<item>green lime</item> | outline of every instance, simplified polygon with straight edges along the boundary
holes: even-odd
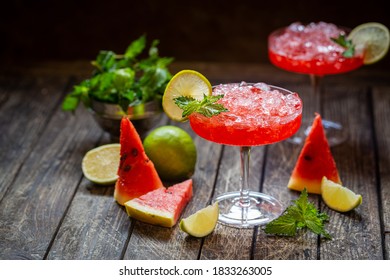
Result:
[[[144,140],[143,144],[146,153],[153,163],[161,179],[169,181],[177,181],[191,177],[194,173],[197,157],[196,147],[191,136],[184,130],[175,126],[162,126],[151,131]]]

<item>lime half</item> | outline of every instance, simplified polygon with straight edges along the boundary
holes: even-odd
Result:
[[[180,229],[185,232],[192,236],[197,237],[203,237],[209,235],[214,229],[217,223],[219,214],[219,207],[217,201],[215,203],[204,208],[198,211],[190,216],[186,218],[181,220],[180,225]]]
[[[181,96],[190,97],[201,101],[204,97],[204,95],[209,96],[212,92],[212,87],[210,83],[207,78],[200,73],[196,71],[192,70],[182,70],[173,76],[166,88],[163,97],[162,105],[165,112],[170,119],[177,121],[182,121],[182,116],[183,110],[178,107],[175,103],[174,99]]]
[[[83,158],[82,163],[82,170],[85,177],[89,180],[97,184],[107,185],[115,183],[118,177],[117,173],[119,165],[120,159],[120,143],[115,143],[113,144],[107,144],[93,149],[87,152]]]
[[[329,180],[324,176],[321,183],[321,190],[322,198],[325,203],[328,207],[332,209],[340,212],[344,212],[351,211],[362,203],[362,196],[341,185]]]
[[[363,48],[364,50],[364,64],[372,64],[382,59],[387,53],[389,49],[390,41],[390,35],[389,31],[387,27],[380,23],[374,22],[368,22],[370,23],[365,23],[358,26],[353,29],[348,36],[348,39],[352,41],[356,47],[356,49]]]

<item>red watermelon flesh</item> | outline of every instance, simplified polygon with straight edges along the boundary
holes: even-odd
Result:
[[[307,137],[289,181],[288,188],[293,190],[302,191],[305,187],[309,193],[321,194],[321,179],[325,176],[334,182],[341,184],[341,182],[338,171],[327,140],[320,115],[317,113],[313,122],[310,133]]]
[[[129,200],[140,196],[153,190],[163,187],[163,185],[159,177],[152,161],[147,156],[145,152],[139,135],[131,122],[128,118],[124,117],[121,121],[121,127],[120,142],[121,146],[120,155],[120,162],[118,170],[118,179],[115,186],[114,197],[117,202],[122,205]]]
[[[176,184],[166,189],[162,188],[157,189],[139,197],[126,202],[125,204],[126,210],[129,216],[136,219],[148,223],[168,227],[174,226],[179,218],[181,213],[192,196],[192,179],[189,179],[181,183]]]

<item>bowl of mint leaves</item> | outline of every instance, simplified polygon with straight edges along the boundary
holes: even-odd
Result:
[[[124,54],[117,54],[112,51],[101,50],[94,61],[91,62],[94,69],[90,77],[84,80],[80,83],[74,86],[72,91],[65,96],[61,107],[65,111],[75,111],[80,104],[82,104],[91,111],[95,119],[102,129],[109,133],[114,138],[119,138],[120,121],[124,115],[129,117],[140,134],[145,131],[158,119],[162,111],[161,102],[165,88],[172,76],[168,68],[174,59],[170,57],[159,57],[158,47],[159,40],[153,40],[146,54],[146,35],[142,36],[130,43]]]

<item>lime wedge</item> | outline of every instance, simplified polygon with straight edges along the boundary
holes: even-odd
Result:
[[[358,26],[353,29],[348,36],[348,39],[352,41],[356,48],[357,49],[364,48],[364,64],[372,64],[382,59],[387,53],[389,49],[390,41],[390,35],[389,31],[387,27],[380,23],[374,22],[368,22],[370,23],[365,23]]]
[[[217,201],[215,203],[204,208],[198,211],[190,216],[186,218],[181,220],[180,225],[180,229],[185,232],[192,236],[197,237],[203,237],[209,235],[214,229],[217,223],[219,214],[219,207]]]
[[[82,172],[86,178],[94,183],[98,184],[107,185],[115,183],[118,177],[117,173],[119,165],[120,159],[120,143],[115,143],[113,144],[107,144],[93,149],[87,152],[83,158],[82,163]]]
[[[185,96],[192,97],[198,100],[202,100],[204,95],[209,96],[212,92],[212,87],[210,83],[207,78],[200,73],[196,71],[192,70],[182,70],[172,77],[165,90],[163,97],[162,104],[164,111],[170,119],[177,121],[182,121],[182,114],[183,110],[178,107],[175,103],[174,99],[181,96]]]
[[[340,212],[344,212],[351,211],[362,203],[362,196],[354,193],[354,192],[347,188],[330,180],[325,177],[323,177],[321,184],[321,190],[322,198],[325,203],[328,207],[332,209]]]

